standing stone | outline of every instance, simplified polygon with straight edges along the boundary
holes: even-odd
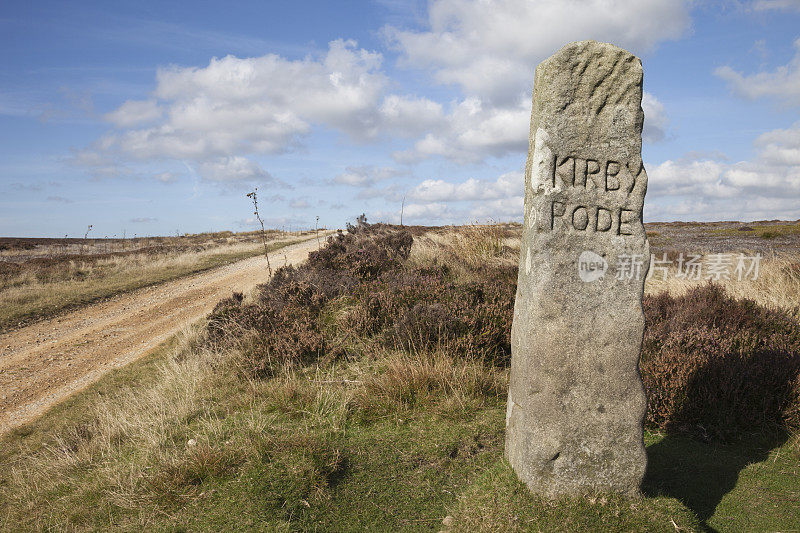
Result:
[[[525,181],[525,213],[512,333],[512,360],[506,422],[506,456],[518,475],[532,491],[551,496],[594,490],[631,493],[638,491],[647,465],[642,433],[647,401],[638,368],[644,325],[642,303],[644,279],[651,258],[641,217],[647,181],[641,157],[641,135],[644,117],[641,105],[643,74],[640,60],[628,52],[605,42],[586,41],[569,44],[536,67],[529,148]]]

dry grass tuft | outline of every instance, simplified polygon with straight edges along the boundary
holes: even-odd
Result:
[[[287,366],[278,376],[265,383],[253,382],[254,389],[279,411],[313,426],[339,431],[352,419],[367,421],[422,412],[450,416],[463,415],[488,405],[494,405],[504,397],[507,390],[507,374],[505,370],[487,365],[478,360],[467,360],[449,355],[445,351],[412,353],[376,348],[368,362],[353,362],[324,369],[316,367],[301,373]]]
[[[475,224],[467,226],[459,227],[446,232],[432,231],[415,238],[409,258],[409,267],[427,268],[444,264],[459,276],[469,276],[473,270],[488,266],[516,266],[518,259],[520,238],[513,236],[503,236],[504,225],[498,224],[482,225]]]
[[[216,391],[229,389],[236,386],[222,369],[236,363],[232,354],[220,354],[203,347],[201,327],[194,327],[183,332],[181,346],[158,370],[159,378],[153,385],[145,388],[121,390],[111,397],[101,397],[94,403],[89,423],[70,428],[41,449],[25,454],[10,474],[16,489],[12,492],[3,491],[2,496],[22,506],[36,502],[42,494],[55,489],[71,475],[84,468],[96,469],[95,483],[105,488],[123,507],[134,508],[150,495],[154,497],[154,487],[178,486],[180,479],[190,485],[199,475],[234,463],[235,450],[219,451],[222,423],[208,399]],[[194,421],[197,427],[191,436],[184,433],[189,421]],[[193,438],[198,444],[188,449],[186,443]],[[174,496],[174,490],[169,490],[170,498]],[[119,461],[128,455],[130,460]]]
[[[254,382],[254,387],[261,390],[268,403],[279,411],[297,419],[303,419],[307,425],[333,431],[339,431],[343,429],[354,409],[352,401],[353,392],[349,385],[361,383],[340,378],[334,369],[323,370],[317,367],[308,372],[300,373],[287,365],[280,374],[265,384]]]
[[[505,371],[487,365],[482,361],[456,358],[444,351],[428,352],[393,352],[382,358],[379,367],[364,378],[363,384],[354,391],[354,403],[367,417],[383,416],[407,410],[420,409],[455,416],[494,403],[504,396],[507,389],[507,379]]]

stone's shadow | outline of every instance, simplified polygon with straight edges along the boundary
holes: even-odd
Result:
[[[668,436],[647,447],[648,466],[642,491],[649,496],[665,495],[680,500],[705,523],[714,515],[724,497],[735,488],[742,470],[750,464],[764,461],[772,450],[786,442],[788,435],[780,429],[794,424],[792,411],[797,401],[794,388],[800,371],[800,348],[797,323],[788,313],[760,306],[751,300],[732,298],[722,287],[710,283],[690,289],[684,296],[673,297],[666,293],[645,299],[646,328],[642,360],[643,375],[650,380],[648,387],[650,416],[666,429]]]
[[[648,466],[642,488],[645,495],[650,497],[666,496],[678,499],[693,511],[704,522],[710,518],[725,495],[735,487],[741,470],[750,464],[766,460],[771,450],[783,444],[789,438],[784,433],[771,436],[757,436],[730,444],[702,443],[687,436],[671,435],[647,447]]]

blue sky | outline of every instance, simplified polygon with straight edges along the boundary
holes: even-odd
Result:
[[[254,221],[246,193],[258,186],[263,217],[274,228],[313,227],[316,215],[324,226],[337,227],[364,211],[371,221],[397,222],[403,197],[407,223],[439,224],[520,219],[534,66],[569,41],[592,38],[617,44],[642,57],[645,73],[644,157],[650,180],[644,220],[800,219],[800,0],[755,0],[728,2],[575,0],[431,1],[382,0],[373,2],[139,2],[134,5],[112,2],[15,2],[0,6],[0,45],[4,51],[0,76],[0,236],[79,236],[92,223],[95,237],[254,229]]]

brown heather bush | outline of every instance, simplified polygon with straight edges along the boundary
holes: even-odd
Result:
[[[708,284],[688,291],[684,296],[672,297],[665,293],[645,299],[646,326],[641,364],[642,375],[648,397],[647,424],[670,431],[689,432],[706,438],[729,439],[741,433],[779,429],[796,430],[800,425],[800,325],[785,312],[766,309],[749,300],[730,298],[719,286]]]
[[[218,304],[209,318],[208,330],[210,342],[238,348],[242,351],[248,373],[260,377],[271,377],[277,368],[286,363],[309,363],[317,360],[326,353],[326,340],[319,323],[318,316],[325,300],[323,293],[307,282],[293,279],[276,287],[268,299],[261,299],[253,304],[243,305],[242,299],[227,299]],[[282,278],[288,275],[285,268],[280,268],[274,279]]]
[[[354,290],[359,285],[401,269],[413,242],[412,234],[379,224],[371,225],[360,219],[358,226],[350,226],[347,234],[341,232],[329,238],[326,248],[311,253],[307,262],[299,267],[288,266],[278,269],[269,283],[261,286],[255,303],[244,305],[241,298],[226,299],[219,303],[209,317],[209,341],[224,346],[234,345],[244,353],[246,370],[253,376],[268,377],[286,365],[309,364],[324,359],[330,361],[341,355],[341,344],[325,334],[321,316],[326,305]]]
[[[345,309],[342,320],[333,325],[342,337],[353,334],[372,338],[387,348],[426,352],[446,347],[460,357],[484,359],[499,365],[507,365],[510,355],[509,334],[513,310],[515,267],[477,267],[469,280],[460,280],[451,274],[447,266],[411,267],[406,262],[414,242],[410,232],[382,225],[370,225],[362,222],[329,239],[326,248],[311,253],[306,265],[280,268],[273,279],[261,288],[256,302],[245,306],[239,296],[220,302],[210,317],[209,336],[212,342],[237,343],[245,354],[252,375],[264,377],[274,375],[275,370],[285,364],[308,364],[322,360],[331,361],[343,354],[341,344],[325,331],[323,316],[327,307],[338,301]]]
[[[377,279],[362,285],[355,294],[357,302],[348,316],[348,325],[361,335],[379,335],[384,344],[393,348],[421,351],[434,351],[444,346],[461,357],[482,358],[497,365],[507,365],[510,359],[510,332],[513,310],[516,270],[512,268],[486,268],[477,281],[463,281],[450,277],[446,265],[433,269],[417,269],[405,271],[389,278]]]

